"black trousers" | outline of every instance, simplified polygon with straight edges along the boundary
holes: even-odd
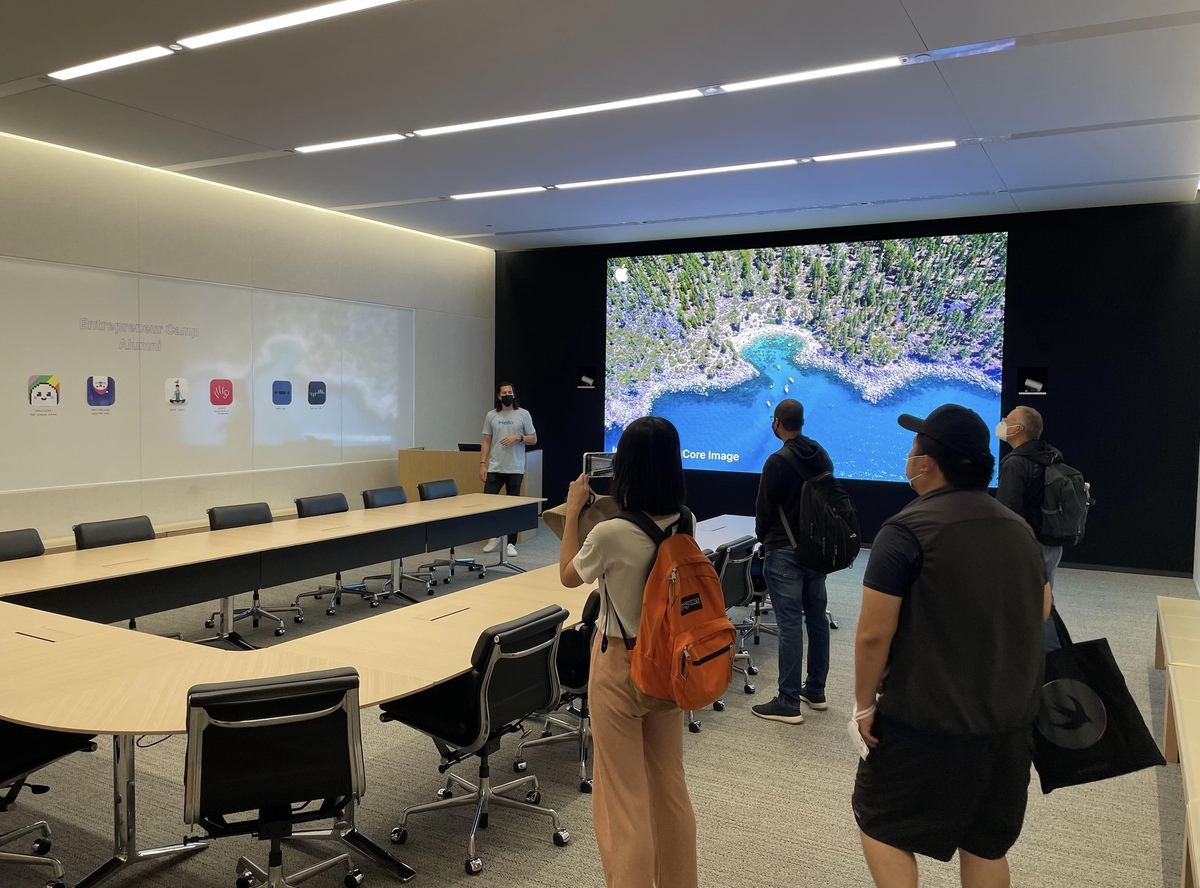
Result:
[[[484,485],[484,493],[491,494],[498,494],[503,486],[508,496],[519,496],[524,473],[501,473],[488,471]],[[508,535],[508,543],[515,545],[518,536],[515,532]]]

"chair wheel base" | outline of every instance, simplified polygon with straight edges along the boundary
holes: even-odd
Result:
[[[579,792],[586,794],[591,794],[593,790],[593,781],[590,779],[584,779],[579,786]]]
[[[726,705],[724,701],[719,699],[713,703],[712,706],[713,711],[720,712],[725,710]]]
[[[215,629],[215,621],[211,620],[207,620],[203,622],[206,629]]]
[[[52,849],[52,840],[48,838],[42,837],[34,840],[32,844],[32,853],[39,855],[45,855]]]
[[[568,830],[564,828],[560,828],[553,833],[553,841],[556,846],[563,847],[569,844],[570,840],[570,834]]]
[[[698,720],[693,720],[688,723],[688,730],[692,733],[699,733],[701,729],[701,724]]]
[[[344,876],[343,884],[346,888],[356,888],[356,886],[361,885],[365,878],[365,876],[361,870],[357,869],[353,869]]]
[[[751,665],[747,669],[747,673],[750,675],[755,675],[759,674],[759,667]]]
[[[477,857],[473,857],[466,860],[464,865],[465,871],[468,875],[479,875],[483,869],[483,863],[481,858]]]
[[[523,773],[527,771],[528,765],[526,760],[522,759],[517,759],[513,764],[513,771],[516,773]]]
[[[298,624],[302,624],[305,618],[301,615],[293,617],[294,623]]]
[[[750,694],[754,694],[756,690],[756,685],[749,683],[744,684],[744,692],[749,695]]]
[[[436,799],[441,800],[449,799],[453,797],[453,792],[447,788],[443,788],[436,791]]]
[[[830,629],[835,630],[839,629],[839,623],[835,620],[831,620],[829,623]]]
[[[395,827],[390,834],[390,841],[394,844],[398,844],[402,845],[406,843],[408,837],[408,833],[406,829],[399,827]]]
[[[285,629],[282,627],[280,627],[275,629],[273,634],[277,637],[281,637],[285,635]]]
[[[525,799],[529,803],[535,805],[540,804],[541,800],[541,795],[539,790],[532,790],[526,793]]]

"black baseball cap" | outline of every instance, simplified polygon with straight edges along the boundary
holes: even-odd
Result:
[[[981,456],[990,452],[990,431],[980,416],[972,410],[956,404],[946,404],[935,408],[924,420],[909,414],[903,414],[898,417],[898,423],[902,428],[931,438],[947,449],[969,457]]]

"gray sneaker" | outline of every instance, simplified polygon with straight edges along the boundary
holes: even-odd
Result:
[[[752,711],[755,716],[765,719],[790,724],[801,724],[805,720],[798,707],[794,708],[783,705],[777,697],[765,703],[753,706]]]

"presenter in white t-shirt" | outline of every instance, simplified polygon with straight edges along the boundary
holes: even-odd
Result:
[[[479,472],[485,493],[496,494],[504,487],[508,496],[519,496],[525,469],[525,455],[526,447],[537,443],[537,436],[530,413],[519,406],[512,383],[502,382],[498,388],[497,399],[498,407],[488,412],[483,425]],[[506,557],[514,557],[518,554],[516,547],[517,533],[510,533],[508,537]],[[502,542],[502,538],[494,538],[485,545],[483,552],[493,552]]]

